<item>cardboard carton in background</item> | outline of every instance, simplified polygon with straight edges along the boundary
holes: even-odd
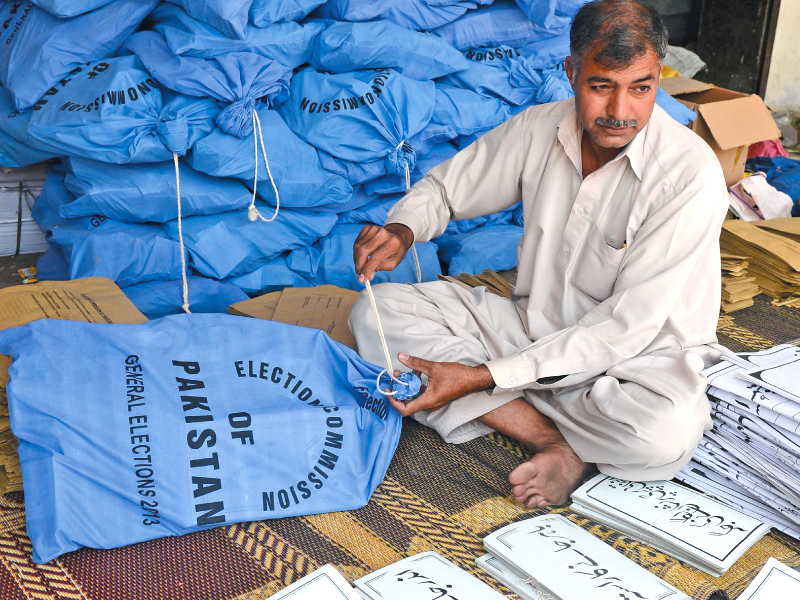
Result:
[[[727,185],[731,186],[742,179],[749,145],[759,142],[780,138],[781,134],[767,107],[759,96],[741,93],[683,77],[662,79],[660,87],[695,112],[699,116],[689,127],[708,143],[717,156],[721,164]]]

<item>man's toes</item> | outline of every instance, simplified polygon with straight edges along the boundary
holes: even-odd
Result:
[[[547,505],[547,501],[543,499],[541,495],[537,493],[533,493],[530,497],[524,504],[528,509],[534,509],[540,507],[541,503],[545,503],[545,507]]]
[[[535,476],[537,472],[537,469],[532,459],[517,466],[509,475],[508,479],[512,486],[516,486],[528,484]]]

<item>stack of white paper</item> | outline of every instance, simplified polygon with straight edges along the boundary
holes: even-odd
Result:
[[[665,552],[714,576],[722,575],[748,549],[769,531],[770,526],[715,499],[675,483],[664,481],[642,483],[622,480],[599,474],[573,493],[571,509]]]
[[[770,558],[753,581],[737,600],[786,600],[800,598],[800,573],[788,567],[774,558]]]
[[[366,600],[497,600],[502,597],[498,592],[435,552],[424,552],[399,561],[359,579],[354,582],[359,594]]]
[[[741,510],[800,540],[800,348],[792,345],[782,345],[760,352],[724,355],[722,362],[704,371],[709,383],[707,392],[712,403],[713,429],[705,434],[691,462],[677,475],[678,479]]]
[[[539,598],[609,600],[648,598],[655,600],[688,600],[688,596],[637,565],[600,540],[563,517],[556,515],[545,515],[509,525],[484,538],[484,545],[491,554],[478,559],[478,565],[526,600],[539,600]]]
[[[12,255],[16,252],[18,228],[20,236],[20,254],[46,251],[48,246],[45,235],[31,217],[31,207],[41,191],[45,177],[45,165],[38,164],[20,169],[0,169],[0,256]],[[21,215],[19,214],[20,202],[20,184],[22,184],[22,192]]]
[[[361,600],[356,592],[338,571],[332,565],[327,564],[299,580],[276,594],[269,596],[270,600]]]

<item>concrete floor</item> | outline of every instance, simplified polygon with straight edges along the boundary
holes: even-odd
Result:
[[[19,269],[35,266],[38,258],[42,254],[22,254],[24,255],[0,257],[0,288],[3,288],[22,284],[22,278],[18,272]]]

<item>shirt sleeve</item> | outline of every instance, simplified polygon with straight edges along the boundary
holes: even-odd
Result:
[[[486,363],[499,390],[544,389],[582,384],[625,360],[641,354],[660,336],[673,308],[683,294],[695,294],[705,302],[719,304],[720,276],[718,243],[720,230],[728,204],[722,179],[698,177],[659,207],[647,218],[628,247],[611,296],[596,306],[574,325],[543,337],[519,352]],[[702,261],[716,261],[715,268]],[[710,272],[716,272],[717,278],[706,276]]]
[[[420,181],[389,211],[386,223],[399,223],[408,226],[414,234],[415,241],[427,241],[443,233],[451,219],[467,219],[486,215],[506,209],[521,199],[521,177],[530,137],[528,116],[523,112],[484,135],[449,160],[434,168]]]

